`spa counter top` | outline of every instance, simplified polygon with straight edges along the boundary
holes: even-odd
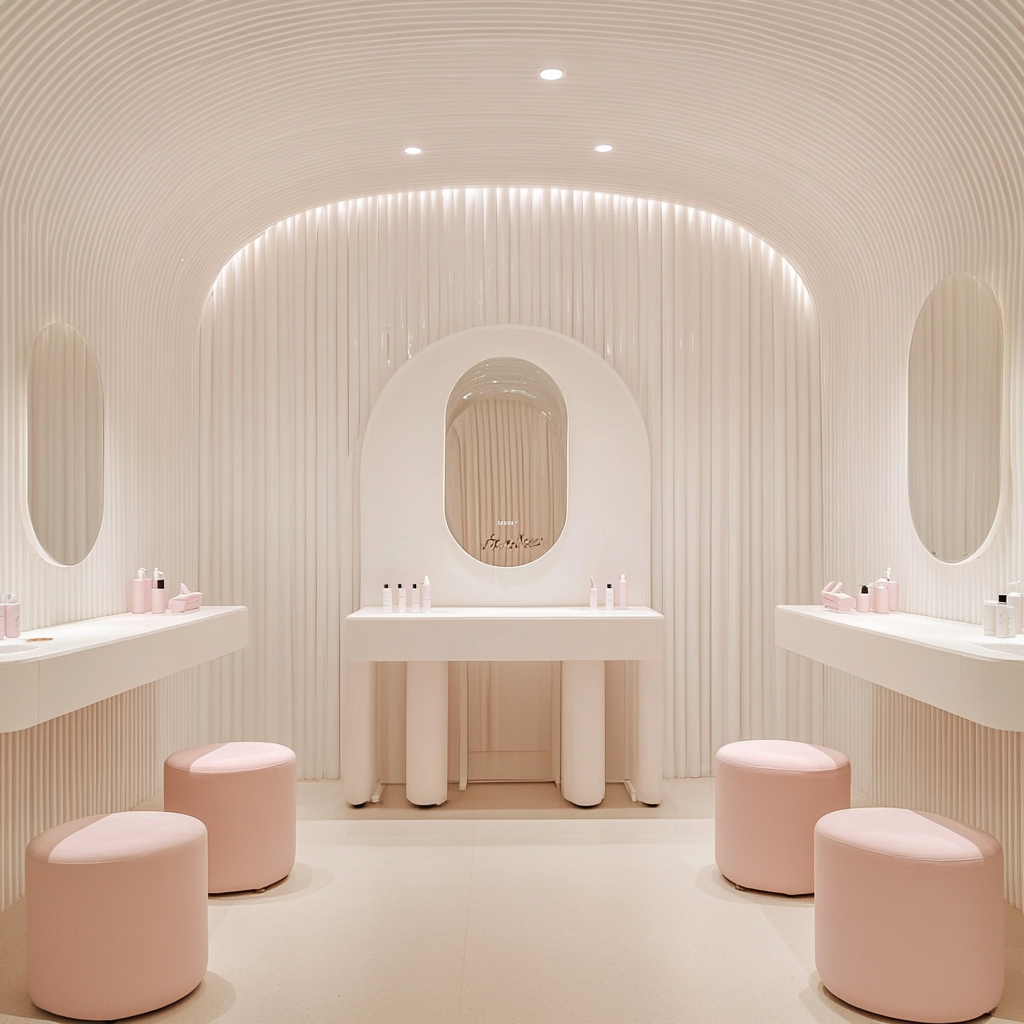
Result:
[[[836,613],[817,605],[781,605],[776,607],[775,642],[780,647],[991,728],[1024,732],[1024,634],[1006,640],[984,635],[980,625],[901,612],[879,615],[871,613]]]
[[[0,640],[0,733],[26,729],[152,681],[243,649],[248,645],[248,609],[243,606],[214,606],[183,614],[139,615],[125,613],[26,631],[16,640]]]
[[[631,606],[626,609],[607,610],[578,607],[440,607],[427,612],[386,612],[380,607],[363,608],[347,617],[345,624],[345,658],[351,661],[537,661],[660,659],[663,655],[664,617],[649,607]]]

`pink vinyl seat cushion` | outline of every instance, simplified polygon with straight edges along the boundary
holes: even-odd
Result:
[[[164,809],[192,815],[205,823],[209,834],[209,893],[218,893],[261,889],[286,877],[294,867],[296,826],[296,764],[294,751],[283,745],[265,742],[229,742],[182,750],[167,757],[164,767]]]
[[[842,1000],[873,1013],[920,1022],[955,1022],[969,1020],[994,1009],[1001,997],[1004,981],[1003,858],[1000,844],[988,833],[941,816],[897,808],[858,808],[825,815],[815,829],[815,953],[817,970],[824,986]]]
[[[206,829],[198,819],[179,814],[137,811],[91,816],[62,824],[33,838],[26,852],[28,982],[30,999],[44,1010],[67,1017],[91,1020],[112,1020],[151,1011],[182,998],[201,982],[207,967],[208,954]]]
[[[720,871],[727,879],[745,888],[795,895],[814,892],[814,825],[823,814],[850,806],[850,762],[844,754],[824,747],[788,740],[753,740],[730,743],[720,748],[715,757],[715,857]]]

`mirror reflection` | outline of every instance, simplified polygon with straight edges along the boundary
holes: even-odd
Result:
[[[920,539],[934,556],[944,562],[958,562],[979,550],[993,526],[1000,498],[1003,349],[1001,314],[997,300],[988,285],[967,274],[955,274],[938,283],[925,302],[917,321],[911,345],[908,375],[908,479],[911,514]]]
[[[102,519],[104,498],[103,397],[98,362],[86,339],[70,325],[58,323],[46,327],[35,339],[29,361],[27,402],[28,426],[28,508],[36,538],[46,553],[58,564],[73,565],[83,560],[95,544]]]
[[[471,368],[456,384],[447,404],[445,456],[445,513],[449,530],[464,550],[480,561],[497,567],[530,564],[549,550],[561,534],[567,515],[567,417],[564,399],[553,379],[536,365],[517,358],[505,357],[486,360]]]

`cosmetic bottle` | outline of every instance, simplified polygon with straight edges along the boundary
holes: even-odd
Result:
[[[620,575],[618,583],[617,606],[621,609],[628,609],[628,591],[626,575],[624,573]]]
[[[598,589],[593,576],[591,574],[590,581],[589,604],[591,609],[598,609]]]
[[[411,608],[412,612],[417,613],[420,611],[420,594],[417,583],[413,582],[411,590]]]
[[[166,612],[168,596],[165,587],[165,579],[164,575],[158,568],[154,568],[153,573],[151,596],[151,611],[155,614],[162,614]]]
[[[1007,595],[1001,593],[998,598],[995,615],[996,629],[995,635],[999,638],[1008,638],[1011,634],[1011,627],[1016,624],[1012,622],[1013,616],[1012,607],[1007,602]]]
[[[383,586],[383,591],[382,606],[384,612],[392,612],[392,595],[388,584],[386,582]]]
[[[614,610],[614,591],[612,583],[608,583],[606,586],[605,597],[605,606],[606,610]]]
[[[431,586],[428,575],[425,575],[422,590],[422,610],[425,612],[431,610]]]
[[[407,599],[405,590],[402,583],[397,584],[398,602],[398,611],[401,613],[405,613],[407,609]]]
[[[135,579],[131,580],[131,611],[135,614],[142,614],[150,611],[151,603],[152,582],[146,577],[144,568],[139,568]]]
[[[1016,633],[1020,633],[1024,627],[1024,596],[1021,592],[1022,581],[1015,581],[1010,584],[1010,591],[1007,596],[1007,600],[1014,610]]]
[[[871,596],[867,585],[862,585],[859,592],[856,597],[856,612],[869,612],[871,609]]]
[[[983,631],[985,635],[996,636],[996,610],[998,602],[994,600],[986,600],[983,604],[983,614],[982,619]]]
[[[887,582],[883,577],[874,582],[872,593],[872,610],[877,613],[883,613],[887,614],[889,611],[889,598]]]
[[[7,594],[4,599],[3,611],[4,627],[4,635],[8,638],[14,639],[20,636],[20,603],[16,594]]]
[[[890,612],[894,612],[899,610],[899,582],[891,579],[892,570],[890,566],[886,568],[886,579]]]

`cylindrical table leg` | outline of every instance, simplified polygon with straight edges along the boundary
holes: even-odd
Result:
[[[344,797],[347,803],[358,806],[370,800],[377,781],[376,762],[376,731],[374,663],[363,661],[349,661],[346,666],[346,675],[343,696],[342,776]]]
[[[663,662],[659,660],[642,660],[637,663],[636,731],[636,777],[634,785],[639,801],[649,805],[659,805],[663,798],[663,757],[664,735]]]
[[[409,661],[407,665],[406,726],[406,797],[411,803],[421,806],[439,805],[447,800],[448,686],[448,663],[436,661]]]
[[[603,800],[605,793],[605,663],[601,661],[566,661],[562,663],[561,686],[561,787],[564,798],[579,806],[595,806]]]

